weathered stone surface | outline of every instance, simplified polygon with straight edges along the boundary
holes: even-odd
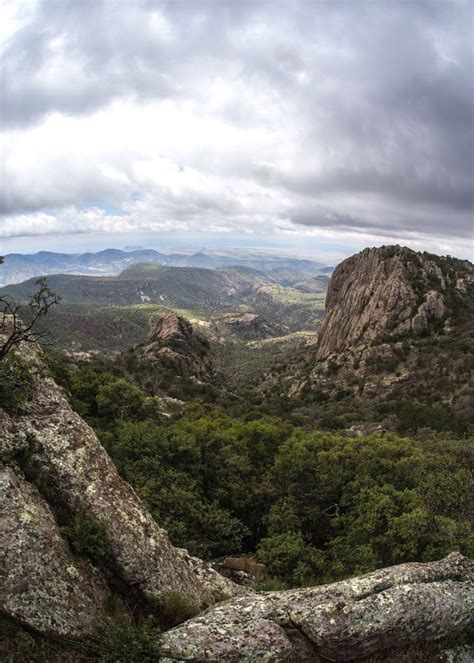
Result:
[[[103,578],[87,561],[75,557],[59,532],[54,516],[36,488],[11,468],[3,468],[0,472],[0,500],[2,505],[0,566],[1,594],[0,598],[2,611],[44,634],[71,639],[88,639],[97,631],[103,607],[108,594]]]
[[[0,407],[0,462],[5,462],[19,453],[26,445],[26,440],[18,435],[14,421],[8,413]]]
[[[213,326],[218,330],[223,329],[227,331],[238,335],[245,338],[262,338],[271,334],[271,330],[260,315],[252,313],[245,313],[239,316],[229,315],[213,319]]]
[[[326,301],[326,313],[320,329],[317,358],[321,360],[350,348],[379,339],[411,332],[419,334],[427,330],[431,322],[445,318],[447,310],[444,294],[448,285],[457,290],[465,289],[467,281],[472,281],[473,271],[467,262],[462,265],[468,273],[461,280],[452,268],[443,271],[435,261],[426,254],[421,254],[399,246],[366,249],[340,263],[331,276]],[[434,281],[437,285],[435,290],[430,286]]]
[[[178,375],[187,378],[193,378],[201,382],[210,382],[216,375],[216,368],[213,355],[208,341],[205,337],[195,331],[189,321],[175,314],[169,314],[157,320],[145,342],[138,350],[139,356],[145,361],[173,371]]]
[[[474,624],[474,563],[458,554],[452,554],[439,562],[405,564],[381,570],[371,574],[329,585],[307,589],[272,592],[236,598],[211,608],[196,618],[164,634],[163,643],[164,653],[176,659],[198,661],[265,661],[280,662],[303,660],[299,658],[303,639],[306,649],[306,660],[318,660],[318,656],[339,661],[361,658],[388,648],[396,648],[426,641],[431,642],[463,630]],[[291,636],[295,630],[301,635],[298,640]]]
[[[112,462],[92,430],[70,407],[62,392],[51,378],[32,370],[31,399],[25,405],[21,414],[15,418],[16,435],[22,440],[26,440],[29,471],[36,485],[45,498],[59,503],[72,513],[82,510],[92,519],[103,525],[111,546],[113,571],[128,585],[132,586],[151,601],[159,600],[162,594],[170,590],[182,593],[197,606],[205,606],[243,591],[203,562],[190,556],[187,552],[172,545],[165,531],[158,526],[130,486],[120,478]],[[38,347],[29,343],[20,349],[23,360],[31,367],[43,365]]]
[[[416,314],[411,321],[412,330],[416,334],[422,333],[428,329],[430,320],[435,319],[439,320],[444,318],[446,313],[446,307],[442,295],[436,291],[429,291],[426,295],[426,300],[419,306]]]

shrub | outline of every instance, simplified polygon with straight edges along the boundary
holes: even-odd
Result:
[[[284,590],[288,588],[280,579],[276,578],[270,577],[257,582],[254,586],[255,591],[259,592],[278,591]]]
[[[258,559],[265,564],[271,576],[275,576],[294,586],[299,586],[315,584],[321,574],[322,566],[322,553],[313,547],[306,544],[300,532],[286,532],[261,539],[258,549]]]
[[[159,647],[160,643],[156,628],[153,624],[151,616],[137,621],[132,616],[124,607],[115,610],[113,615],[106,618],[102,630],[102,639],[99,646],[100,660],[109,663],[150,663],[160,660]]]
[[[164,629],[169,629],[195,616],[199,613],[199,608],[181,593],[169,590],[162,595],[158,605],[158,609],[161,623]]]
[[[74,550],[79,554],[85,556],[97,567],[104,567],[109,559],[110,551],[110,546],[104,526],[90,518],[84,511],[80,510],[74,516],[71,525],[61,528],[61,532],[67,537]]]
[[[14,414],[18,409],[28,398],[30,391],[31,377],[26,367],[16,356],[11,355],[0,362],[0,404],[9,414]]]

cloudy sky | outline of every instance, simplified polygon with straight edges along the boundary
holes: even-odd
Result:
[[[91,248],[120,244],[120,238],[204,245],[208,242],[334,249],[346,254],[363,246],[394,242],[469,258],[473,236],[473,3],[454,0],[305,0],[266,1],[218,0],[0,0],[1,103],[0,166],[0,250],[43,249],[55,242],[68,249],[80,238]]]

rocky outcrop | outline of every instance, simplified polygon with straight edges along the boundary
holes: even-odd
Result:
[[[15,416],[1,415],[0,456],[3,468],[3,506],[7,524],[2,528],[0,548],[3,552],[1,609],[41,632],[75,635],[86,632],[100,608],[104,594],[103,583],[90,566],[76,559],[60,536],[55,521],[56,516],[69,520],[80,512],[103,528],[110,548],[110,559],[107,569],[124,586],[150,604],[158,603],[165,592],[174,591],[184,596],[199,609],[243,591],[206,564],[172,545],[165,531],[158,526],[130,486],[122,480],[94,432],[70,407],[61,390],[46,373],[39,349],[33,344],[24,344],[18,352],[30,375],[29,397]],[[52,589],[56,578],[58,587]]]
[[[0,472],[0,498],[2,506],[1,609],[10,616],[48,636],[87,640],[98,630],[108,594],[107,586],[102,575],[86,560],[74,555],[59,531],[53,512],[35,487],[12,468],[2,468]]]
[[[334,354],[338,354],[349,348],[386,338],[395,338],[405,334],[421,334],[439,326],[450,314],[449,304],[454,294],[464,292],[474,278],[473,266],[469,262],[418,253],[404,247],[389,246],[366,249],[342,262],[336,269],[330,279],[326,301],[326,313],[320,329],[317,358],[323,360]]]
[[[231,315],[227,315],[213,320],[213,325],[218,331],[222,330],[244,338],[264,338],[271,335],[272,331],[260,315],[252,313],[245,313],[239,316]]]
[[[186,378],[191,378],[200,382],[211,382],[216,376],[217,370],[209,342],[205,337],[195,331],[189,321],[175,314],[171,313],[159,319],[153,326],[144,344],[138,348],[138,353],[142,361],[172,371],[176,375]]]
[[[439,562],[405,564],[330,585],[315,588],[253,594],[230,600],[211,609],[163,635],[163,651],[174,659],[198,662],[210,661],[285,662],[334,660],[345,661],[363,658],[380,651],[410,646],[415,643],[432,642],[460,632],[474,624],[474,563],[458,554],[452,554]]]

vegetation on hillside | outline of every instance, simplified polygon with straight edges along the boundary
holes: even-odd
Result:
[[[364,394],[365,381],[354,371],[348,382],[340,379],[338,366],[329,366],[324,385],[312,385],[292,398],[288,396],[289,381],[312,370],[314,364],[308,339],[293,337],[221,344],[219,354],[228,384],[204,384],[175,375],[171,370],[138,361],[136,351],[130,350],[113,359],[71,363],[59,354],[49,359],[53,376],[66,390],[73,407],[92,425],[125,480],[131,484],[159,524],[167,529],[173,542],[205,560],[240,554],[254,555],[265,565],[267,577],[260,579],[262,589],[303,586],[332,581],[403,562],[435,560],[455,550],[474,557],[474,441],[470,408],[473,334],[465,311],[458,306],[453,313],[456,335],[440,330],[426,337],[400,339],[392,364],[374,358],[367,363],[367,374],[382,379],[389,374],[410,377],[380,393]],[[125,609],[104,624],[104,638],[96,654],[102,660],[148,660],[159,655],[154,629],[145,615],[130,616]],[[61,531],[77,554],[87,557],[97,567],[107,566],[109,543],[102,528],[79,512]],[[28,397],[28,378],[15,352],[0,360],[0,399],[2,407],[14,415]],[[149,311],[162,312],[162,305],[140,304],[108,311],[107,335],[120,329],[121,314],[130,316],[124,335],[139,333]],[[194,614],[196,608],[178,595],[169,595],[161,606],[162,626],[168,628]],[[271,307],[321,302],[320,295],[273,288]],[[356,437],[350,426],[382,423],[377,432]],[[170,397],[180,403],[177,409],[165,411],[162,402]],[[97,334],[92,314],[87,335]],[[134,279],[136,269],[117,280]],[[20,643],[27,637],[31,648],[32,637],[21,632]]]
[[[353,438],[336,431],[304,430],[279,416],[268,416],[249,410],[246,415],[231,416],[215,405],[193,402],[180,417],[164,421],[150,406],[151,397],[123,377],[86,365],[79,371],[64,371],[58,376],[70,391],[73,405],[93,425],[121,473],[143,499],[158,522],[167,529],[174,543],[188,548],[192,553],[210,560],[238,552],[255,553],[267,565],[268,573],[292,587],[325,582],[414,559],[424,561],[436,559],[455,549],[474,556],[474,511],[472,501],[474,466],[474,438],[425,429],[416,438],[389,434]]]

